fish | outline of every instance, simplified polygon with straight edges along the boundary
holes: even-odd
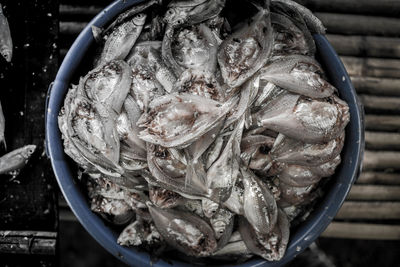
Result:
[[[225,4],[225,0],[213,0],[211,1],[205,1],[201,3],[197,2],[187,3],[183,5],[175,2],[174,1],[170,2],[169,7],[165,15],[164,20],[166,23],[166,27],[163,39],[162,48],[162,56],[165,62],[166,62],[170,65],[176,76],[180,76],[183,70],[181,66],[176,61],[173,54],[173,41],[178,30],[185,25],[188,26],[195,25],[215,17],[220,13]],[[212,41],[211,44],[215,44],[215,39],[208,27],[204,25],[200,25],[200,33],[204,33],[207,39]],[[208,53],[204,54],[204,50],[200,55],[198,52],[195,62],[198,66],[200,64],[199,60],[202,62],[207,62],[206,58],[208,58]],[[203,46],[208,44],[201,41],[199,44]],[[183,30],[182,34],[186,34],[187,31]],[[213,58],[208,62],[214,62]]]
[[[240,157],[241,157],[243,163],[251,169],[263,169],[266,165],[270,163],[271,159],[268,155],[268,151],[272,148],[275,141],[275,139],[269,136],[258,134],[260,135],[249,135],[242,138],[241,145],[241,153]]]
[[[105,41],[104,46],[99,59],[96,65],[99,66],[113,60],[124,60],[134,45],[142,30],[146,19],[147,15],[143,13],[139,13],[130,20],[123,23],[114,29],[109,35]]]
[[[172,1],[168,4],[168,8],[166,13],[164,19],[169,25],[194,25],[210,19],[216,17],[221,11],[225,5],[225,0],[214,0],[206,1],[190,0],[188,1]]]
[[[103,32],[103,36],[107,37],[107,36],[111,34],[112,31],[128,20],[130,20],[136,16],[140,13],[146,12],[148,8],[154,5],[160,5],[162,4],[162,0],[151,0],[135,5],[131,8],[125,11],[118,15],[118,16]]]
[[[97,213],[101,216],[106,220],[114,224],[119,225],[126,225],[134,218],[135,214],[131,208],[124,200],[118,199],[111,199],[100,196],[96,196],[98,197],[93,198],[91,202],[91,207],[90,205],[91,210]]]
[[[261,233],[254,229],[248,221],[243,217],[239,217],[239,231],[241,235],[244,242],[249,250],[253,253],[260,256],[269,261],[276,261],[280,260],[284,256],[289,239],[290,231],[290,225],[287,217],[285,213],[279,208],[277,222],[274,228],[270,232],[266,233]]]
[[[176,157],[165,148],[153,144],[147,143],[147,159],[148,167],[152,175],[151,177],[145,177],[148,183],[152,185],[161,187],[181,194],[200,197],[208,196],[207,189],[204,184],[205,181],[197,180],[198,176],[191,176],[189,182],[186,174],[187,166],[178,161]]]
[[[282,200],[293,205],[297,206],[301,204],[306,204],[311,202],[317,196],[315,191],[314,193],[314,191],[317,185],[316,183],[311,184],[311,185],[299,187],[289,185],[283,182],[279,182],[279,187],[281,191],[281,195],[280,195]]]
[[[156,228],[153,222],[148,222],[144,220],[136,220],[133,222],[126,226],[120,234],[117,240],[117,244],[124,246],[137,246],[145,244],[149,246],[153,246],[160,243],[163,240],[160,234]]]
[[[178,75],[186,69],[192,69],[205,71],[209,73],[215,73],[217,68],[217,62],[218,42],[211,30],[205,23],[188,27],[186,27],[175,33],[174,38],[180,41],[172,43],[172,50],[173,56],[172,60],[177,62],[167,62],[173,66],[177,63],[179,65],[174,73]]]
[[[299,165],[298,165],[289,164],[284,167],[283,168],[281,172],[276,176],[279,180],[281,182],[286,184],[287,185],[297,187],[304,187],[312,185],[319,182],[320,181],[322,177],[312,171],[310,167]]]
[[[306,26],[301,23],[297,23],[297,25],[293,22],[291,18],[282,14],[271,12],[271,21],[274,31],[274,43],[273,50],[271,56],[272,58],[278,56],[284,56],[292,54],[296,54],[314,56],[316,48],[312,36],[306,27]]]
[[[94,101],[114,110],[116,113],[120,113],[125,100],[127,96],[132,82],[130,66],[125,62],[121,60],[113,60],[88,72],[79,82],[77,93],[82,94],[90,100]]]
[[[166,147],[185,147],[199,138],[222,120],[225,116],[230,108],[230,103],[221,103],[213,100],[198,96],[189,94],[170,94],[154,99],[149,106],[149,112],[142,115],[137,124],[145,129],[139,133],[139,137],[144,141]]]
[[[237,124],[235,128],[227,142],[219,157],[211,166],[207,171],[206,181],[206,185],[208,189],[210,195],[219,202],[223,202],[228,199],[237,180],[240,175],[239,167],[240,162],[239,158],[240,152],[240,141],[244,125],[244,119],[241,119]]]
[[[313,34],[320,34],[324,35],[326,32],[326,30],[321,21],[314,15],[313,15],[311,11],[305,7],[291,0],[271,0],[271,8],[273,9],[277,7],[279,7],[287,13],[290,14],[296,14],[302,17],[308,28]]]
[[[210,218],[214,216],[219,209],[220,207],[219,203],[218,203],[206,198],[203,198],[201,204],[202,202],[202,208],[204,215],[208,218]]]
[[[222,205],[231,211],[238,215],[243,215],[244,213],[244,206],[243,201],[244,191],[243,180],[241,176],[237,179],[235,186],[232,189],[231,193],[226,201],[222,203]]]
[[[115,122],[117,115],[113,110],[105,107],[99,103],[93,103],[88,99],[81,96],[73,99],[70,104],[69,110],[69,114],[66,114],[66,128],[67,132],[65,137],[74,145],[80,156],[72,159],[80,161],[81,157],[103,173],[107,175],[116,176],[120,177],[124,170],[118,165],[120,146],[119,137],[115,126]]]
[[[266,185],[253,173],[249,170],[241,168],[241,172],[243,177],[244,192],[243,199],[243,204],[244,216],[256,231],[263,234],[267,234],[273,230],[277,222],[278,214],[278,210],[276,202],[273,195]]]
[[[182,204],[184,200],[182,196],[177,193],[160,187],[152,186],[149,189],[149,196],[152,203],[158,207],[163,208],[174,208]]]
[[[218,241],[218,247],[222,247],[226,245],[228,242],[233,231],[234,223],[234,216],[235,214],[224,208],[222,208],[217,210],[215,214],[211,217],[209,219],[211,226],[212,227],[214,231],[215,237]]]
[[[154,71],[149,64],[145,61],[146,62],[134,62],[137,64],[131,64],[132,68],[132,81],[131,85],[130,94],[134,99],[142,112],[143,113],[147,112],[149,107],[150,102],[154,99],[164,95],[164,89],[162,85],[158,82],[154,74]]]
[[[0,5],[0,53],[4,58],[7,62],[11,62],[13,54],[13,44],[9,25],[8,21],[4,14],[3,9],[1,3]]]
[[[231,88],[239,87],[241,85],[267,63],[272,50],[273,33],[270,15],[268,8],[260,7],[256,5],[259,11],[249,22],[226,38],[219,47],[218,52],[218,61],[224,82]]]
[[[35,151],[36,149],[36,145],[27,145],[20,148],[14,150],[0,157],[0,174],[9,174],[13,176],[17,176],[22,168],[27,164],[30,158]]]
[[[314,98],[325,98],[331,96],[337,89],[324,79],[322,77],[323,72],[322,68],[316,60],[310,57],[299,55],[289,55],[291,56],[286,56],[273,61],[265,66],[260,71],[260,78],[270,82],[282,88],[294,93]]]
[[[201,70],[192,69],[188,69],[183,72],[179,78],[175,83],[173,87],[172,92],[183,93],[188,93],[200,96],[217,101],[221,102],[225,99],[225,95],[224,91],[222,87],[213,73],[207,71]]]
[[[216,241],[213,229],[209,225],[209,224],[197,216],[187,212],[170,209],[162,209],[155,206],[149,202],[147,202],[148,207],[157,229],[167,243],[178,250],[188,255],[196,257],[205,257],[211,255],[217,248],[217,241]]]
[[[4,147],[5,150],[7,150],[7,147],[5,137],[5,119],[1,103],[0,101],[0,143],[2,143]]]
[[[275,142],[269,154],[271,155],[272,159],[281,162],[292,164],[296,164],[306,166],[318,166],[322,164],[330,161],[340,154],[344,144],[345,134],[343,131],[337,138],[333,139],[326,143],[316,144],[310,144],[284,136],[285,135],[279,134],[275,141]]]
[[[346,102],[334,95],[327,101],[323,100],[303,98],[298,95],[287,93],[271,101],[262,109],[252,115],[256,125],[265,127],[271,130],[279,132],[293,139],[299,140],[308,143],[325,143],[338,137],[343,131],[350,119],[349,108]]]

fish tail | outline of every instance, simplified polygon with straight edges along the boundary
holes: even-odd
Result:
[[[5,151],[7,151],[7,147],[5,138],[4,135],[1,139],[0,137],[0,142],[3,146]]]

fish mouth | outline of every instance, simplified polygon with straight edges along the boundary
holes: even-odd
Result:
[[[12,58],[12,51],[10,50],[3,50],[2,49],[1,54],[5,59],[6,61],[10,63]]]

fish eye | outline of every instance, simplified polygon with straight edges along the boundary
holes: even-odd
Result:
[[[171,10],[171,9],[166,12],[171,15],[174,13],[173,10]]]
[[[182,24],[182,20],[177,20],[178,25],[179,24]]]

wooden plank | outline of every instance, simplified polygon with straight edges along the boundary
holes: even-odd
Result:
[[[95,5],[86,6],[78,5],[80,6],[71,5],[61,4],[59,8],[60,20],[63,21],[89,21],[99,13],[102,11],[103,7]]]
[[[327,37],[330,42],[333,46],[338,54],[341,55],[351,56],[372,57],[395,58],[400,58],[400,38],[379,37],[373,36],[351,36],[332,34],[328,34]]]
[[[396,185],[400,185],[400,173],[395,173],[375,172],[362,172],[356,182],[358,184],[377,184]]]
[[[373,113],[374,112],[390,114],[396,114],[400,113],[400,97],[375,96],[367,95],[359,95],[359,97],[362,102],[364,106],[365,111]]]
[[[361,76],[351,76],[351,80],[354,86],[358,93],[373,94],[383,96],[400,96],[400,79],[384,78],[369,77]]]
[[[51,255],[55,255],[56,251],[57,232],[30,231],[0,231],[0,253],[23,254]]]
[[[377,115],[366,115],[365,118],[365,124],[366,130],[391,131],[400,131],[400,116]]]
[[[400,150],[400,133],[395,133],[375,132],[371,132],[367,131],[366,133],[365,131],[365,141],[366,147],[367,149],[386,150]]]
[[[390,151],[365,151],[364,156],[363,166],[363,170],[377,170],[377,169],[381,170],[386,169],[399,170],[400,168],[400,152]]]
[[[354,1],[344,0],[331,0],[327,1],[323,0],[294,0],[297,2],[309,8],[314,11],[346,13],[353,13],[379,15],[393,16],[400,17],[400,2],[397,0],[364,0],[360,1],[352,0]]]
[[[346,200],[400,200],[400,186],[390,185],[361,185],[355,184],[357,185],[353,185]]]
[[[400,78],[400,60],[398,59],[367,58],[343,56],[341,58],[344,64],[349,75],[354,76],[366,76],[386,78]]]
[[[63,35],[72,35],[76,36],[85,28],[88,23],[86,22],[71,22],[61,21],[60,24],[60,34]]]
[[[332,222],[322,234],[321,237],[341,238],[360,239],[383,240],[400,240],[400,225],[375,224],[361,223],[335,222]]]
[[[327,32],[330,33],[352,35],[370,35],[391,36],[396,37],[400,36],[400,19],[398,18],[381,17],[349,14],[327,13],[323,13],[317,12],[313,14],[315,14],[322,22],[327,29]]]
[[[367,202],[349,201],[345,201],[344,203],[335,217],[335,219],[344,219],[377,220],[387,220],[400,219],[400,202],[373,202],[369,201]]]

